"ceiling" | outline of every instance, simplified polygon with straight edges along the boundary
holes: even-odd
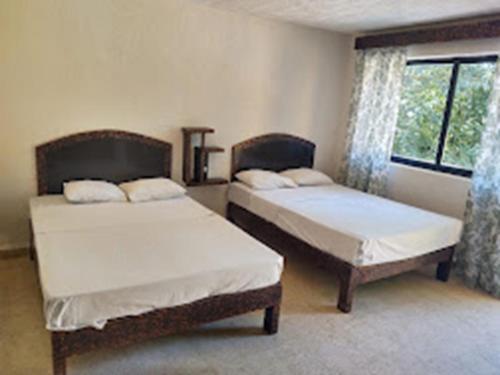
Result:
[[[495,0],[193,0],[199,3],[234,11],[240,11],[260,16],[275,18],[321,28],[349,33],[414,25],[424,23],[434,22],[495,13],[500,13],[500,0]]]

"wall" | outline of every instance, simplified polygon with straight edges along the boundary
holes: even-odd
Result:
[[[174,178],[180,181],[181,165],[180,126],[213,126],[217,131],[210,141],[227,148],[243,139],[267,132],[290,132],[317,142],[317,166],[328,173],[334,172],[332,160],[338,157],[331,141],[338,126],[344,126],[350,81],[345,73],[350,68],[352,37],[218,10],[180,0],[157,1],[111,0],[7,0],[0,3],[0,248],[24,246],[27,240],[28,198],[35,195],[34,146],[77,131],[107,128],[130,130],[170,141],[174,144]],[[213,157],[214,174],[227,176],[229,168],[229,152]],[[224,189],[212,189],[218,196],[219,207]],[[198,195],[207,197],[206,192],[194,191]]]
[[[388,189],[388,197],[398,201],[432,211],[462,219],[463,217],[468,190],[470,186],[470,180],[467,178],[431,171],[398,164],[391,163],[389,174]]]

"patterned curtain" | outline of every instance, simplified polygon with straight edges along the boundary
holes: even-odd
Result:
[[[354,88],[352,93],[345,152],[340,173],[340,179],[345,185],[377,195],[384,195],[386,190],[387,174],[398,113],[401,85],[406,64],[406,50],[399,48],[385,48],[383,49],[372,49],[357,51],[356,59]]]
[[[481,146],[474,170],[466,208],[464,227],[461,243],[457,247],[456,263],[458,274],[462,276],[467,284],[472,287],[479,287],[500,298],[500,64],[497,64],[497,69],[494,87],[492,92],[486,126],[482,136]]]

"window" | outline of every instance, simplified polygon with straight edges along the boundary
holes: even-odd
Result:
[[[405,72],[397,125],[392,154],[392,161],[463,176],[470,176],[478,150],[487,112],[488,99],[492,89],[497,56],[483,56],[433,60],[408,61]]]

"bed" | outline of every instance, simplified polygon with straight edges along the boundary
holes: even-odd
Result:
[[[275,249],[285,253],[289,250],[300,251],[315,259],[318,263],[334,272],[339,280],[338,308],[345,313],[351,312],[354,290],[358,285],[402,273],[430,264],[437,264],[437,279],[444,281],[448,279],[455,245],[459,239],[462,226],[461,221],[351,189],[337,184],[264,191],[254,190],[235,180],[235,174],[242,170],[255,169],[264,169],[278,172],[290,168],[313,168],[315,145],[308,140],[285,134],[268,134],[239,143],[232,148],[231,182],[228,192],[227,218]]]
[[[202,324],[261,309],[265,310],[264,329],[269,335],[277,332],[281,297],[280,277],[283,265],[282,257],[222,218],[186,196],[163,201],[139,203],[120,202],[93,204],[69,204],[62,195],[62,182],[77,179],[103,179],[117,183],[134,179],[161,176],[170,177],[171,159],[171,144],[159,140],[124,131],[95,131],[72,135],[38,146],[36,150],[37,164],[38,196],[30,200],[32,239],[31,256],[36,258],[47,328],[51,333],[54,375],[66,374],[66,360],[69,356],[104,347],[120,346],[191,329]]]

